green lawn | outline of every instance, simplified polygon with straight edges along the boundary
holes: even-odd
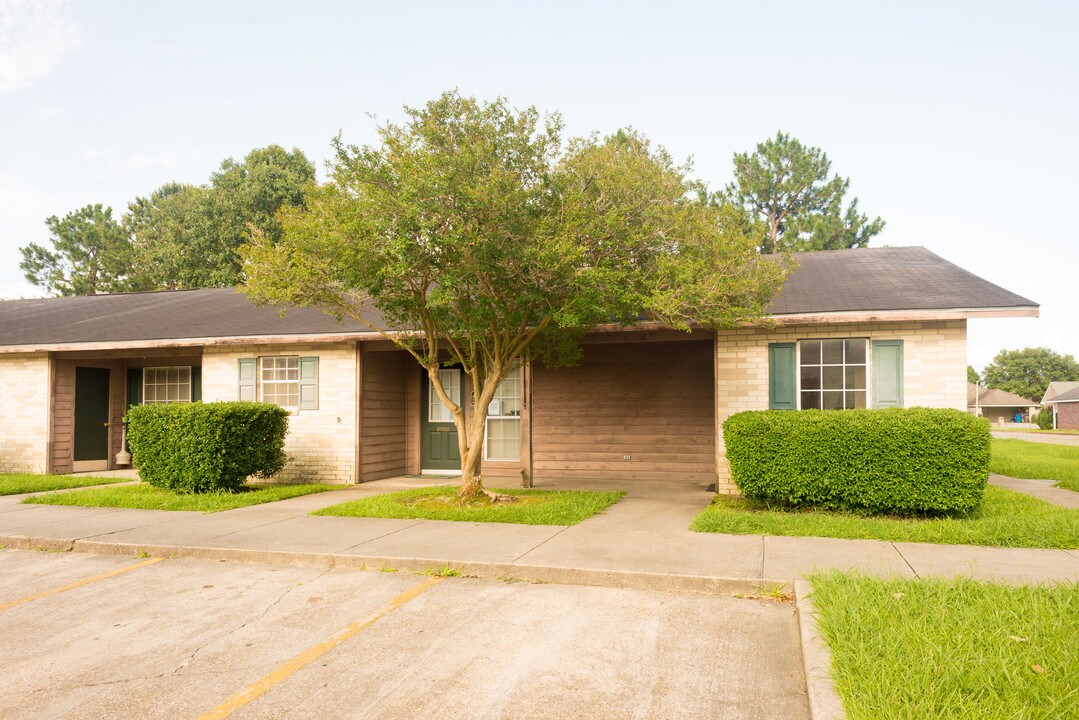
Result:
[[[425,519],[548,525],[573,525],[605,509],[620,499],[625,492],[601,492],[516,489],[499,489],[495,492],[521,497],[520,504],[496,504],[480,506],[455,506],[446,502],[456,494],[457,486],[438,486],[378,495],[325,508],[311,513],[317,515],[414,519]]]
[[[60,493],[50,493],[25,499],[23,503],[180,511],[215,512],[264,503],[315,493],[339,489],[346,486],[313,484],[293,485],[246,485],[238,493],[183,494],[145,484],[110,488],[100,488]]]
[[[1058,486],[1079,492],[1079,446],[1058,445],[1018,440],[993,438],[992,443],[992,452],[990,466],[990,472],[1011,477],[1054,480]]]
[[[0,473],[0,495],[10,495],[99,485],[128,482],[131,478],[103,477],[91,477],[85,476],[75,477],[68,475],[18,474]]]
[[[818,625],[832,652],[832,677],[850,720],[977,718],[987,720],[1020,718],[1054,720],[1079,716],[1079,584],[1044,587],[999,585],[963,579],[884,580],[848,573],[832,572],[811,576]]]
[[[968,514],[942,517],[912,518],[885,517],[849,512],[814,510],[794,510],[769,506],[765,503],[727,496],[718,496],[710,507],[700,513],[693,521],[691,529],[703,532],[797,536],[810,536],[1010,547],[1055,548],[1079,548],[1079,511],[1055,506],[1027,495],[990,485],[986,490],[981,506]]]

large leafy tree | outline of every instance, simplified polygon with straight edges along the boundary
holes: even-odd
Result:
[[[805,146],[787,134],[779,132],[775,137],[758,144],[755,152],[734,154],[734,182],[727,186],[724,198],[743,210],[751,220],[764,225],[765,237],[760,252],[807,251],[865,247],[870,239],[884,229],[885,222],[879,217],[871,221],[858,210],[858,199],[854,197],[844,210],[843,201],[849,187],[849,179],[836,175],[829,177],[831,162],[820,148]]]
[[[51,249],[35,243],[20,248],[23,258],[19,265],[28,281],[45,288],[57,295],[91,295],[99,293],[124,291],[131,287],[129,278],[131,249],[125,230],[112,216],[112,208],[93,203],[60,218],[56,216],[47,217],[46,224],[51,234]]]
[[[1060,354],[1048,348],[1041,347],[1016,350],[1001,350],[983,370],[982,377],[985,386],[1004,390],[1036,402],[1042,398],[1050,382],[1059,381],[1079,381],[1079,364],[1073,356],[1068,354]]]
[[[558,115],[540,116],[536,109],[514,110],[502,99],[485,104],[450,91],[419,109],[406,108],[407,121],[380,126],[380,145],[356,147],[337,141],[330,183],[308,189],[305,206],[282,211],[283,237],[275,243],[260,232],[244,251],[247,293],[257,302],[289,306],[320,306],[337,315],[358,319],[413,355],[426,370],[437,395],[454,416],[462,465],[461,497],[479,497],[484,491],[479,473],[487,410],[500,382],[518,359],[540,357],[550,366],[573,362],[581,334],[598,323],[633,322],[644,309],[683,327],[695,322],[722,326],[759,319],[785,272],[785,264],[757,257],[757,238],[743,234],[719,209],[701,201],[684,168],[633,132],[561,142],[562,120]],[[437,369],[446,362],[459,363],[471,382],[471,416],[445,392]]]
[[[240,163],[228,157],[213,175],[209,186],[166,184],[146,198],[138,198],[130,204],[126,222],[134,244],[136,286],[143,290],[212,287],[227,287],[242,282],[242,273],[237,248],[248,240],[253,229],[272,242],[281,236],[281,229],[275,217],[280,207],[302,204],[304,187],[315,180],[314,167],[299,149],[287,151],[277,144],[251,151]]]

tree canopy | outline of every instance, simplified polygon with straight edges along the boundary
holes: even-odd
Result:
[[[148,196],[134,199],[120,222],[112,220],[112,210],[96,204],[70,214],[60,221],[53,217],[46,221],[53,233],[52,249],[32,243],[22,249],[24,259],[21,266],[30,281],[57,294],[88,294],[126,290],[151,290],[233,286],[243,281],[237,248],[249,239],[252,227],[272,241],[282,234],[275,216],[279,208],[302,203],[305,186],[315,180],[314,165],[300,152],[273,145],[251,151],[240,163],[228,157],[205,186],[166,183]]]
[[[112,209],[93,203],[62,217],[52,216],[45,220],[51,234],[51,249],[35,243],[20,248],[23,258],[20,264],[27,280],[44,288],[57,295],[89,295],[108,292],[119,292],[130,289],[131,245],[121,225],[112,218]]]
[[[752,222],[765,225],[765,238],[760,247],[762,253],[824,250],[865,247],[870,239],[884,229],[885,222],[879,217],[871,221],[858,210],[858,199],[853,197],[844,210],[843,201],[851,182],[837,174],[829,178],[831,163],[826,153],[815,147],[806,147],[786,133],[778,132],[775,137],[758,144],[755,152],[734,154],[734,182],[728,185],[723,198],[745,211]]]
[[[636,321],[643,311],[686,328],[691,322],[720,327],[759,319],[787,269],[787,264],[757,257],[758,236],[743,234],[736,218],[699,198],[699,189],[665,151],[634,131],[562,141],[562,119],[557,113],[543,117],[534,107],[515,111],[503,98],[487,104],[449,91],[421,108],[406,108],[406,122],[381,125],[379,145],[359,147],[336,140],[330,182],[307,190],[304,204],[281,211],[283,235],[278,243],[259,232],[243,251],[247,293],[257,302],[288,306],[318,306],[365,323],[413,355],[427,371],[436,393],[455,418],[462,465],[462,496],[483,493],[479,470],[487,409],[500,381],[519,359],[541,358],[551,366],[574,361],[582,333],[598,324]],[[447,395],[437,371],[446,362],[459,363],[472,382],[472,412],[467,427],[464,409]]]
[[[985,387],[1001,389],[1039,403],[1051,381],[1079,381],[1079,362],[1070,354],[1060,354],[1048,348],[1039,347],[1016,350],[1002,350],[994,357],[993,361],[984,368],[982,377]]]

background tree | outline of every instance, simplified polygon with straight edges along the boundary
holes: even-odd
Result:
[[[1042,398],[1050,382],[1059,381],[1079,381],[1079,362],[1071,355],[1061,355],[1047,348],[1040,347],[1017,350],[1002,350],[994,357],[993,361],[984,368],[982,375],[985,387],[1003,389],[1037,403]]]
[[[167,184],[146,198],[138,198],[130,205],[126,221],[135,250],[136,284],[141,290],[225,287],[239,284],[243,279],[237,248],[249,240],[253,228],[271,242],[281,237],[281,229],[274,216],[280,207],[302,204],[304,187],[315,180],[315,168],[298,148],[289,152],[277,144],[251,151],[240,164],[229,157],[212,176],[210,186]]]
[[[858,198],[853,198],[847,208],[843,210],[843,199],[849,187],[849,180],[836,175],[830,178],[831,161],[819,148],[804,146],[796,139],[779,131],[775,138],[758,144],[755,153],[734,154],[734,182],[727,186],[724,198],[742,209],[755,221],[765,225],[766,237],[760,248],[762,253],[782,251],[807,251],[865,247],[869,239],[883,230],[885,222],[879,217],[871,221],[858,211]]]
[[[450,91],[419,109],[406,108],[407,121],[379,127],[380,146],[356,148],[335,140],[336,157],[329,184],[308,189],[305,207],[282,211],[284,235],[277,244],[259,233],[244,251],[247,293],[257,302],[289,306],[319,306],[361,321],[413,355],[427,372],[435,392],[454,417],[462,463],[461,498],[474,498],[484,493],[479,473],[487,410],[500,382],[518,359],[540,357],[551,366],[573,362],[579,352],[577,340],[590,326],[613,321],[631,322],[649,308],[684,324],[691,319],[722,324],[759,319],[763,301],[780,283],[785,268],[779,263],[758,260],[755,240],[724,227],[717,209],[697,199],[697,188],[663,150],[653,150],[641,135],[625,131],[605,140],[593,137],[561,144],[562,119],[556,114],[542,119],[534,107],[516,112],[503,99],[484,104]],[[471,382],[472,413],[467,424],[463,406],[448,396],[437,371],[446,362],[459,363]],[[705,257],[722,259],[706,269],[731,275],[722,284],[700,277]],[[411,328],[416,332],[397,334],[392,328]]]
[[[57,294],[89,294],[127,290],[156,290],[234,286],[243,280],[237,248],[249,240],[252,227],[272,243],[282,234],[275,215],[279,208],[303,203],[304,187],[315,180],[315,167],[298,148],[288,152],[277,144],[251,151],[240,163],[228,157],[206,186],[169,183],[130,203],[121,225],[111,219],[111,211],[96,204],[70,214],[60,221],[53,217],[47,221],[54,235],[52,250],[33,243],[21,249],[26,279]]]
[[[23,256],[20,266],[28,280],[58,295],[91,295],[104,292],[118,292],[130,289],[130,244],[123,227],[112,218],[112,208],[93,203],[62,217],[47,217],[46,224],[51,234],[51,250],[34,242],[20,249]]]
[[[968,364],[967,369],[967,381],[976,385],[979,385],[981,382],[981,378],[978,372],[972,366]]]

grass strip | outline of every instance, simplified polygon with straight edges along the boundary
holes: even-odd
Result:
[[[311,514],[318,515],[412,519],[423,519],[544,525],[573,525],[607,508],[624,496],[624,492],[564,491],[527,489],[499,489],[495,492],[522,498],[522,502],[458,506],[450,502],[457,492],[457,486],[435,486],[378,495],[320,509]]]
[[[99,488],[60,493],[50,493],[24,499],[22,503],[95,507],[105,507],[178,511],[192,511],[210,513],[276,501],[309,494],[338,489],[346,486],[311,484],[287,485],[245,485],[236,493],[223,492],[198,494],[184,494],[142,483],[143,484],[109,488]]]
[[[702,532],[796,536],[807,536],[1007,547],[1079,549],[1079,510],[1055,506],[1025,494],[990,485],[986,489],[981,505],[969,513],[946,516],[909,518],[877,516],[849,511],[797,510],[732,496],[720,496],[694,519],[690,529]]]
[[[1038,587],[976,582],[968,578],[910,580],[873,578],[854,573],[830,572],[810,576],[818,626],[831,649],[833,679],[849,720],[966,719],[994,720],[1006,718],[1050,719],[1079,717],[1079,622],[1079,584]]]
[[[1057,486],[1079,492],[1079,446],[1073,446],[994,438],[992,442],[992,452],[990,464],[990,472],[1016,478],[1055,480]]]
[[[113,477],[100,477],[61,475],[27,474],[22,473],[10,474],[0,474],[0,495],[10,495],[47,491],[128,482],[133,478]]]

